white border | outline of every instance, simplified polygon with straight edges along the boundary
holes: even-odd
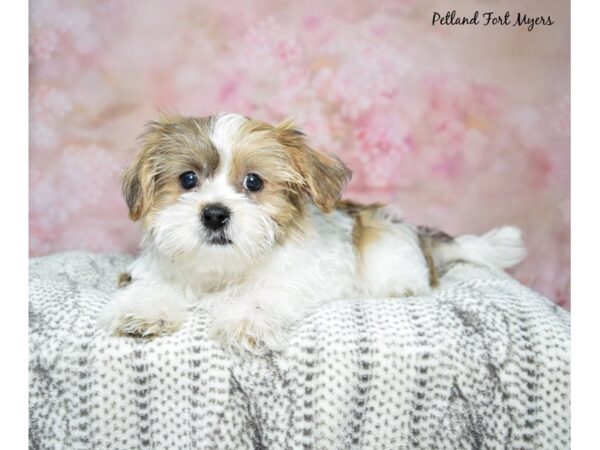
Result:
[[[598,366],[599,355],[600,301],[599,275],[595,255],[599,255],[600,227],[600,183],[600,147],[598,137],[600,130],[600,112],[598,46],[600,39],[600,8],[597,2],[574,0],[572,6],[572,94],[573,104],[572,127],[572,214],[572,256],[573,366],[572,390],[573,394],[573,449],[585,449],[598,443],[597,409],[600,404]],[[1,267],[4,277],[2,323],[0,333],[3,361],[1,385],[3,438],[2,446],[6,448],[26,448],[27,436],[27,286],[27,194],[28,174],[27,165],[28,63],[27,2],[15,1],[4,4],[1,22],[0,52],[3,63],[1,89],[2,150],[4,165],[2,172],[2,198]]]
[[[28,2],[17,1],[4,3],[0,20],[0,56],[2,54],[0,123],[2,127],[0,150],[2,156],[1,177],[1,219],[0,246],[1,250],[0,269],[3,276],[2,287],[2,305],[0,333],[1,353],[3,361],[0,380],[2,404],[2,448],[27,448],[28,434],[28,366],[27,328],[28,300],[27,296],[28,250],[28,170],[27,166],[28,150]]]
[[[597,2],[574,0],[572,4],[572,19],[571,23],[572,37],[572,168],[572,308],[572,449],[588,449],[598,445],[598,415],[600,378],[598,369],[600,353],[598,331],[600,327],[600,274],[597,260],[600,253],[600,182],[600,143],[598,138],[600,131],[600,98],[599,94],[600,70],[598,59],[598,43],[600,39],[600,8]]]

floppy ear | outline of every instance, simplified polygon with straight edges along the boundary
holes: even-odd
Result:
[[[315,205],[325,212],[331,212],[339,201],[343,191],[352,174],[350,170],[338,159],[315,150],[307,144],[304,133],[295,128],[292,122],[288,120],[275,127],[279,140],[288,150],[295,166],[303,180],[303,188],[311,197]]]
[[[142,183],[142,162],[140,157],[138,160],[128,167],[123,176],[121,188],[129,210],[129,217],[134,221],[138,220],[143,214],[147,208]]]
[[[147,211],[150,207],[155,193],[154,173],[152,160],[151,156],[156,145],[157,135],[160,123],[156,122],[150,122],[147,126],[146,132],[139,137],[142,147],[141,151],[137,154],[134,162],[128,167],[123,175],[121,187],[129,210],[129,217],[134,221],[140,219]]]

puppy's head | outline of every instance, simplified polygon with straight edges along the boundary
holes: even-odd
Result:
[[[325,213],[333,210],[351,173],[339,160],[318,152],[308,145],[303,134],[288,121],[273,126],[234,114],[225,114],[207,118],[165,117],[149,124],[140,139],[142,148],[133,164],[125,173],[122,186],[132,219],[142,221],[145,232],[145,241],[170,257],[185,255],[206,258],[206,264],[213,265],[215,270],[248,265],[302,228],[307,213],[306,204],[312,202]]]

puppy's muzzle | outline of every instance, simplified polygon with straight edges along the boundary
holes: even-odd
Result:
[[[228,208],[221,204],[211,204],[204,208],[201,214],[201,220],[204,226],[209,229],[216,231],[223,229],[229,220],[231,215],[231,211]]]

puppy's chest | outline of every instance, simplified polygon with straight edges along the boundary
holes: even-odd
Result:
[[[257,262],[236,273],[215,271],[198,273],[193,271],[177,270],[178,280],[172,280],[198,299],[228,299],[273,293],[284,296],[301,294],[309,297],[322,298],[335,298],[347,296],[356,290],[360,280],[359,260],[353,241],[352,234],[353,224],[351,219],[339,213],[326,216],[316,215],[311,232],[282,244]]]
[[[240,291],[241,287],[250,282],[248,274],[243,274],[204,273],[182,280],[183,279],[171,280],[172,283],[177,284],[182,287],[191,294],[199,298],[209,296],[230,296]]]
[[[272,294],[286,297],[297,295],[318,298],[336,298],[347,295],[353,291],[357,282],[357,264],[350,233],[340,233],[334,236],[314,235],[310,238],[301,240],[282,246],[258,264],[239,274],[223,274],[205,275],[195,283],[195,291],[203,297],[218,298],[232,298]]]

